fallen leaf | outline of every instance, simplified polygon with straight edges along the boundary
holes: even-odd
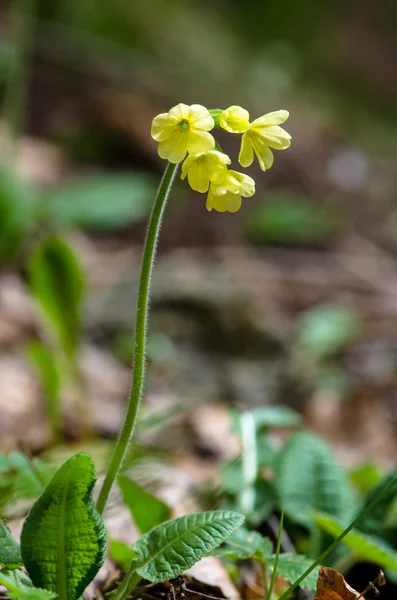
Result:
[[[314,600],[357,600],[360,596],[360,594],[347,584],[344,578],[340,573],[329,567],[322,567],[319,571],[316,594]]]

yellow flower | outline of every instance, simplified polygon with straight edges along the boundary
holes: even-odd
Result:
[[[219,212],[237,212],[241,206],[242,200],[242,196],[247,197],[253,196],[255,192],[255,183],[253,179],[247,175],[232,170],[228,170],[222,179],[218,180],[210,184],[206,205],[207,210],[211,211],[213,209]]]
[[[214,128],[215,123],[208,110],[203,106],[196,104],[190,106],[181,103],[174,107],[167,113],[160,114],[153,119],[152,123],[151,134],[154,139],[159,142],[158,152],[161,158],[166,159],[175,164],[181,162],[185,157],[187,152],[194,154],[204,153],[215,148],[215,141],[212,135],[207,132]]]
[[[206,153],[198,155],[189,155],[183,163],[182,168],[181,179],[185,179],[187,175],[189,183],[193,190],[203,193],[207,191],[210,183],[220,179],[226,174],[227,165],[231,163],[230,159],[227,155],[215,150],[213,150]]]
[[[265,115],[253,121],[247,130],[243,133],[240,152],[238,159],[240,164],[244,167],[248,167],[252,164],[255,154],[262,170],[268,169],[272,166],[274,159],[273,154],[270,148],[281,150],[288,148],[291,143],[291,135],[278,125],[284,123],[290,114],[285,110],[279,110]]]
[[[219,117],[219,123],[222,128],[231,133],[242,133],[246,131],[250,125],[249,120],[249,112],[245,109],[241,107],[237,106],[232,106],[222,112]]]

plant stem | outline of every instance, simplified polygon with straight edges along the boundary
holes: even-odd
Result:
[[[284,512],[282,510],[280,518],[280,522],[277,540],[276,553],[273,568],[271,580],[267,595],[266,600],[271,600],[272,595],[277,575],[278,564],[281,547],[281,543],[283,531]]]
[[[14,31],[11,43],[7,80],[3,104],[3,117],[6,129],[4,143],[4,155],[10,167],[14,165],[17,149],[17,145],[23,124],[23,118],[26,96],[27,69],[34,23],[35,0],[15,0],[13,10],[13,19]]]
[[[144,247],[137,303],[135,335],[133,357],[132,387],[130,392],[125,420],[114,450],[108,470],[98,497],[97,506],[98,513],[102,514],[104,510],[111,488],[121,467],[127,451],[129,443],[134,432],[144,385],[145,368],[146,358],[147,326],[149,307],[150,284],[157,246],[159,232],[163,215],[168,197],[179,165],[169,163],[166,168],[160,184],[150,218]]]
[[[257,476],[257,457],[256,434],[255,420],[251,411],[245,411],[240,415],[242,448],[242,466],[244,483],[244,487],[239,495],[239,508],[242,513],[246,515],[250,514],[254,510],[255,504],[255,483]]]
[[[124,578],[115,592],[111,596],[111,600],[125,600],[130,597],[132,591],[140,580],[141,578],[135,571],[134,561],[133,560]]]
[[[397,482],[397,476],[392,482],[381,491],[378,495],[358,516],[334,541],[312,564],[283,594],[278,600],[286,600],[290,595],[309,574],[315,569],[317,565],[321,564],[324,560],[332,551],[344,538],[357,524],[362,518],[368,514],[381,499]]]

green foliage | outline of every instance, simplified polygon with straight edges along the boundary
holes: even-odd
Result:
[[[345,307],[334,305],[320,305],[307,311],[299,320],[297,333],[298,343],[302,350],[317,358],[328,357],[333,355],[343,349],[344,346],[356,336],[359,330],[359,326],[357,317],[355,313]]]
[[[256,242],[299,245],[304,244],[322,243],[338,230],[339,221],[334,214],[328,207],[318,206],[308,201],[303,197],[296,194],[283,192],[266,197],[262,203],[250,211],[246,223],[246,230],[250,239]]]
[[[360,522],[359,529],[370,534],[375,534],[381,532],[389,526],[394,526],[394,529],[397,530],[397,519],[393,523],[388,522],[390,513],[392,513],[397,497],[397,484],[387,492],[368,515]],[[370,489],[364,498],[362,508],[363,508],[373,501],[381,491],[391,484],[393,480],[397,477],[397,468],[395,468]]]
[[[60,403],[59,396],[61,385],[61,374],[58,363],[53,352],[41,342],[37,340],[30,340],[27,344],[26,348],[27,354],[29,358],[35,366],[40,378],[42,385],[45,399],[46,409],[46,414],[55,436],[59,434],[61,427]]]
[[[84,290],[84,275],[76,255],[67,243],[60,238],[50,237],[43,241],[31,257],[28,266],[29,283],[31,291],[56,337],[56,341],[69,358],[74,356],[77,348],[80,334],[81,304]]]
[[[21,582],[22,578],[16,576],[15,572],[12,573],[0,571],[0,585],[5,586],[8,591],[8,595],[11,600],[51,600],[57,598],[56,594],[47,590],[34,587]]]
[[[326,512],[341,519],[348,523],[352,515],[354,505],[352,493],[349,482],[343,470],[337,462],[332,450],[326,442],[313,434],[306,432],[298,432],[289,439],[281,451],[278,462],[276,477],[276,486],[279,494],[280,502],[289,518],[293,521],[309,528],[313,527],[313,520],[311,514],[311,508]]]
[[[65,184],[59,189],[53,191],[48,201],[51,221],[56,224],[93,229],[109,229],[127,225],[140,221],[150,213],[155,187],[153,181],[148,177],[138,173],[119,173],[84,177]]]
[[[269,538],[265,538],[258,531],[250,531],[244,528],[240,528],[228,537],[224,545],[214,551],[214,555],[234,560],[253,559],[263,564],[265,564],[272,551],[272,543]]]
[[[129,509],[136,525],[142,534],[146,533],[156,526],[170,518],[170,509],[165,503],[148,492],[124,475],[120,475],[118,479],[118,483],[122,493],[124,501]]]
[[[52,476],[53,472],[52,468],[42,461],[36,458],[31,459],[19,452],[15,452],[8,455],[0,455],[0,510],[1,514],[8,514],[7,511],[18,501],[22,499],[33,499],[40,495]]]
[[[102,519],[95,509],[92,496],[92,490],[96,480],[93,462],[89,456],[83,453],[79,453],[67,460],[59,469],[31,510],[24,524],[21,537],[21,548],[24,564],[34,584],[57,593],[59,600],[74,600],[80,596],[93,578],[103,562],[106,543],[106,537]]]
[[[236,512],[228,511],[212,511],[208,512],[186,515],[162,524],[141,537],[133,546],[135,570],[140,576],[154,583],[177,577],[179,575],[217,547],[234,531],[243,523],[244,517]]]
[[[295,427],[302,423],[302,417],[296,411],[284,406],[265,406],[252,409],[250,412],[255,423],[255,427],[258,432],[273,429]],[[241,425],[240,414],[236,411],[232,409],[231,413],[233,421],[233,429],[239,434],[241,434]]]
[[[5,524],[0,520],[0,568],[5,569],[15,569],[22,566],[22,559],[19,545],[13,538],[11,534]]]
[[[368,494],[369,491],[373,489],[376,484],[379,483],[382,477],[381,470],[378,465],[371,463],[364,463],[359,465],[350,471],[350,479],[354,486],[362,493]],[[365,505],[369,504],[366,500]],[[386,487],[387,483],[383,485]],[[364,518],[364,523],[366,520]]]
[[[357,558],[378,564],[384,568],[389,568],[397,571],[397,553],[382,540],[362,533],[356,529],[352,529],[344,538],[342,542],[357,554]],[[345,530],[345,525],[338,519],[324,513],[314,512],[313,516],[317,525],[322,529],[336,538]]]
[[[132,561],[135,556],[135,554],[130,546],[120,541],[113,539],[108,540],[109,553],[110,557],[116,564],[120,565],[123,569],[127,570]]]
[[[290,582],[296,581],[312,564],[313,560],[309,559],[302,555],[286,553],[280,554],[277,569],[277,574]],[[302,586],[310,590],[316,590],[319,567],[317,567],[302,581]],[[271,571],[276,557],[272,555],[267,558],[267,565]]]

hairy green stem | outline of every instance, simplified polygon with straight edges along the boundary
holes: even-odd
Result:
[[[136,572],[135,568],[136,566],[133,560],[124,578],[115,592],[111,596],[111,600],[127,600],[130,596],[132,591],[140,580],[141,578]]]
[[[3,119],[5,124],[4,149],[4,156],[10,167],[14,165],[17,149],[18,140],[22,129],[26,95],[27,69],[34,23],[35,0],[15,0],[13,8],[13,34],[9,56],[8,73],[3,104]]]
[[[244,486],[239,496],[239,508],[243,514],[248,515],[254,510],[256,493],[255,492],[255,483],[257,476],[257,456],[256,433],[255,421],[251,411],[245,411],[240,415],[242,447],[242,462]]]
[[[281,596],[278,600],[287,600],[291,594],[310,573],[320,564],[322,564],[325,559],[332,551],[344,538],[357,524],[362,518],[368,514],[381,499],[397,482],[397,477],[390,484],[383,489],[378,495],[358,516],[334,541],[312,564]]]
[[[158,190],[150,219],[144,247],[137,304],[135,335],[133,357],[133,366],[132,383],[125,420],[114,450],[108,470],[98,497],[97,506],[98,513],[102,514],[104,510],[111,488],[121,467],[127,451],[129,443],[134,432],[144,385],[146,354],[147,325],[149,308],[150,282],[154,263],[160,227],[167,200],[179,165],[168,163]]]

